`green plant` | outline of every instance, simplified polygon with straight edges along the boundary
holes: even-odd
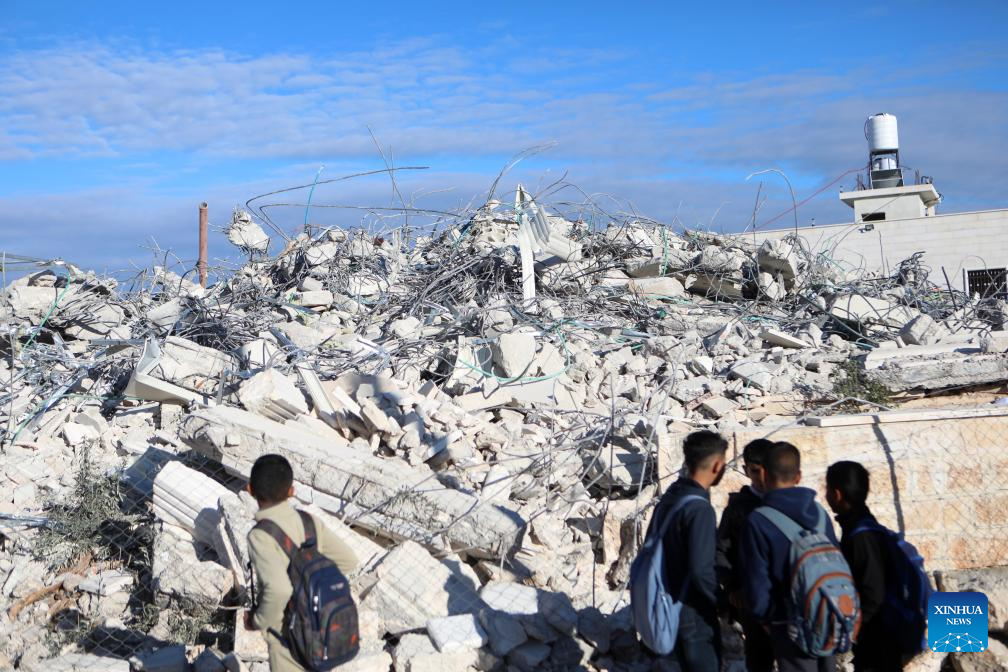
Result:
[[[45,561],[54,569],[68,566],[87,551],[94,551],[96,559],[111,559],[114,555],[111,551],[120,542],[116,538],[132,529],[134,522],[120,511],[119,504],[121,498],[120,485],[115,476],[102,473],[92,459],[89,448],[84,448],[76,466],[75,482],[71,491],[62,499],[52,498],[45,506],[49,523],[39,536],[34,551],[37,558]]]
[[[833,377],[833,391],[838,399],[854,398],[884,406],[890,405],[891,393],[884,385],[870,377],[855,358],[849,358],[839,365]],[[857,407],[857,402],[851,402],[848,407]]]

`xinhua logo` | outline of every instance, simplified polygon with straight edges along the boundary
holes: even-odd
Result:
[[[931,594],[928,605],[928,645],[933,652],[980,652],[986,650],[988,643],[988,598],[981,592],[936,592]]]

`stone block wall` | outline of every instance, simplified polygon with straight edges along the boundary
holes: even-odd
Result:
[[[748,441],[758,438],[793,442],[802,452],[802,484],[817,490],[824,505],[826,467],[839,460],[857,460],[869,470],[871,487],[868,504],[881,523],[904,534],[923,553],[929,570],[947,570],[1008,565],[1008,416],[927,420],[832,427],[789,426],[775,430],[763,428],[741,429],[730,434],[730,451],[739,461],[712,494],[712,500],[719,512],[726,503],[728,494],[748,482],[740,470],[742,449]],[[673,479],[681,464],[681,437],[671,437],[670,447],[659,455],[659,475],[663,488]]]

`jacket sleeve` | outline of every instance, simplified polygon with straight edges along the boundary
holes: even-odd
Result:
[[[359,560],[351,547],[334,533],[331,528],[318,518],[313,516],[319,540],[319,551],[333,562],[345,576],[350,576],[359,565]]]
[[[292,595],[293,589],[287,574],[288,559],[278,543],[265,531],[253,529],[249,534],[248,538],[250,559],[257,579],[257,603],[251,619],[256,629],[265,630],[272,628],[278,630],[282,627],[284,611]]]
[[[863,623],[869,623],[882,607],[885,599],[885,557],[878,533],[864,532],[851,537],[846,546],[848,547],[847,558],[860,598]]]
[[[713,507],[708,503],[700,505],[687,506],[683,512],[685,537],[688,548],[690,573],[689,578],[692,595],[716,608],[718,588],[715,571],[716,539],[716,517]]]
[[[741,564],[740,570],[747,607],[758,621],[768,621],[771,609],[770,592],[769,542],[757,527],[757,515],[750,515],[744,525],[741,540],[740,554]]]

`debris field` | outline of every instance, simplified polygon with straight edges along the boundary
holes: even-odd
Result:
[[[445,214],[429,229],[406,224],[304,230],[299,236],[276,235],[267,212],[236,210],[225,232],[246,260],[200,287],[192,271],[159,264],[122,283],[61,261],[46,262],[5,286],[0,307],[0,494],[0,643],[0,668],[47,670],[266,670],[264,643],[239,625],[252,590],[245,537],[256,505],[242,489],[257,456],[280,452],[293,464],[298,502],[323,519],[353,547],[362,565],[353,578],[361,615],[363,652],[345,670],[651,669],[630,627],[625,588],[629,567],[661,487],[656,478],[659,449],[675,454],[682,434],[696,428],[773,427],[844,399],[883,389],[886,395],[982,385],[1008,380],[1008,307],[1003,301],[966,296],[932,283],[917,254],[887,276],[844,267],[797,236],[760,243],[751,235],[685,230],[632,215],[613,215],[590,203],[553,207],[518,185],[513,204],[490,200],[478,208]],[[745,667],[726,625],[726,657]]]

